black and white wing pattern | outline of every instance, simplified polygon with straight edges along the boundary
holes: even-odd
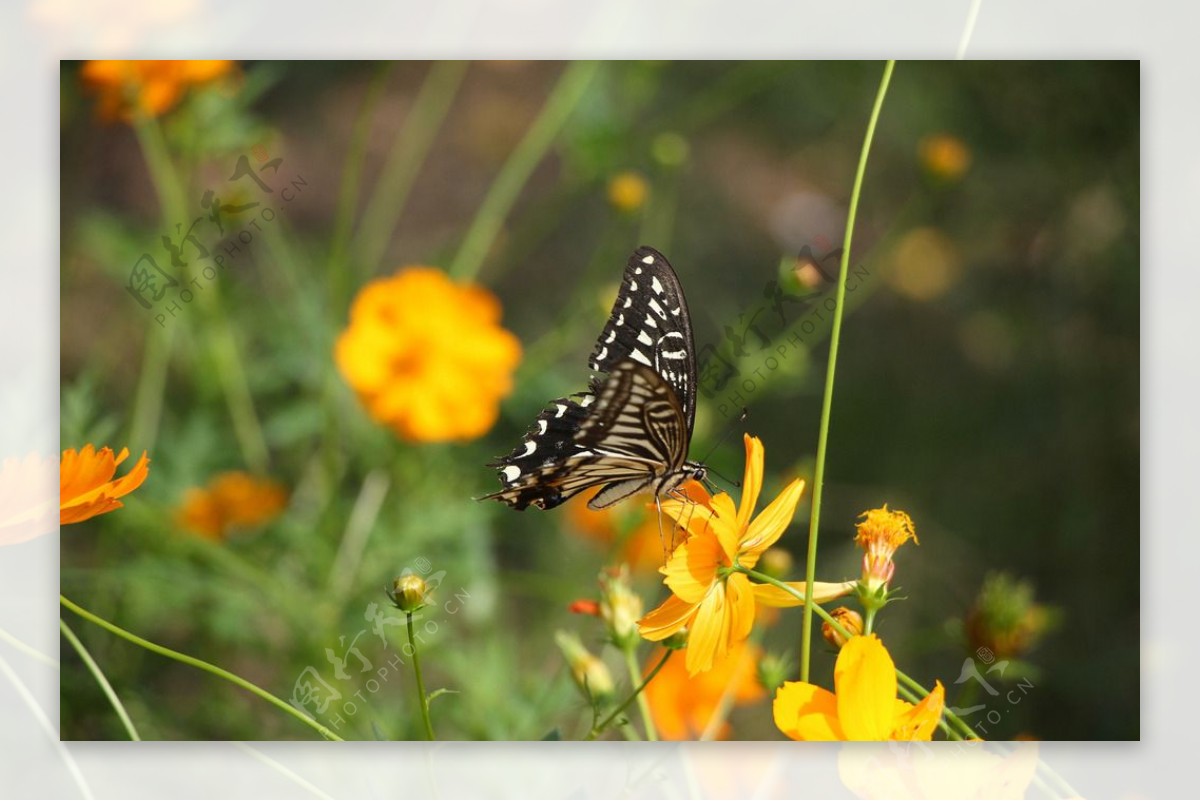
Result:
[[[588,392],[551,401],[536,419],[522,443],[509,454],[489,464],[498,469],[503,489],[483,497],[498,499],[522,511],[530,505],[551,509],[586,488],[604,486],[588,506],[602,509],[642,490],[665,496],[689,478],[703,479],[704,466],[686,460],[695,414],[696,366],[690,321],[680,282],[666,259],[653,248],[641,247],[629,259],[610,319],[599,337],[588,364],[593,372]]]

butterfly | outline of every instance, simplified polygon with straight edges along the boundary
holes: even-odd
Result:
[[[488,464],[497,469],[503,488],[482,498],[499,500],[521,511],[532,505],[544,510],[554,508],[586,488],[601,487],[587,506],[601,510],[640,492],[649,491],[657,499],[677,493],[687,479],[705,480],[706,466],[687,459],[696,411],[696,360],[689,314],[679,279],[665,257],[652,247],[641,246],[629,258],[614,306],[588,362],[592,373],[588,391],[551,401],[537,417],[521,443],[509,454]]]

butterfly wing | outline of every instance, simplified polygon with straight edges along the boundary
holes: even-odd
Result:
[[[592,394],[600,396],[605,379],[597,374],[610,372],[617,363],[629,359],[652,369],[674,390],[683,411],[689,436],[693,426],[696,407],[696,360],[689,314],[680,281],[665,257],[653,248],[643,245],[633,253],[626,266],[616,300],[608,321],[598,339],[588,364],[593,373],[590,386]]]
[[[603,508],[642,490],[655,489],[662,479],[678,472],[686,457],[687,434],[684,414],[673,389],[656,372],[637,362],[626,359],[613,367],[597,396],[583,395],[580,402],[569,399],[554,400],[538,417],[522,444],[507,456],[491,464],[499,469],[504,488],[487,496],[523,510],[531,504],[549,510],[589,487],[606,485],[588,504],[593,508]]]

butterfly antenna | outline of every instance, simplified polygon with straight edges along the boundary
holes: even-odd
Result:
[[[707,465],[709,459],[716,450],[726,442],[734,431],[736,426],[739,426],[748,419],[749,412],[747,407],[743,407],[742,411],[738,419],[730,423],[717,441],[710,449],[705,457],[701,460],[701,464]],[[715,475],[727,484],[737,488],[741,488],[741,482],[730,480],[712,468],[708,468],[708,472]],[[711,491],[717,488],[706,478],[704,482]]]

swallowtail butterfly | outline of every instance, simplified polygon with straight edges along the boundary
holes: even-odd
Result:
[[[643,245],[628,260],[614,307],[588,362],[592,373],[588,391],[551,401],[539,415],[519,446],[488,465],[497,468],[504,488],[483,497],[500,500],[521,511],[531,505],[550,510],[586,488],[603,487],[587,504],[594,509],[606,508],[638,492],[651,491],[657,499],[672,493],[688,479],[704,480],[706,467],[687,458],[696,410],[696,362],[689,314],[679,279],[666,259],[655,249]]]

